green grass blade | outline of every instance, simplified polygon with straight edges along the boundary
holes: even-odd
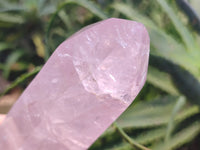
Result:
[[[144,128],[148,127],[159,126],[167,123],[170,117],[168,112],[171,112],[173,108],[174,102],[174,98],[169,97],[165,97],[163,98],[159,98],[150,102],[141,102],[134,106],[134,105],[129,108],[126,112],[122,114],[117,121],[120,126],[124,128],[130,127],[131,128]]]
[[[5,42],[0,42],[0,52],[12,47],[11,45]]]
[[[184,97],[180,97],[177,101],[177,103],[175,105],[170,118],[169,122],[167,126],[167,129],[165,139],[165,144],[168,144],[169,139],[170,140],[173,129],[174,129],[175,123],[174,124],[175,117],[180,110],[185,105],[186,101]]]
[[[140,135],[135,138],[134,139],[139,143],[144,145],[147,144],[151,143],[155,141],[164,137],[166,133],[166,128],[164,127],[159,127],[155,129],[151,129],[140,134]]]
[[[0,12],[16,11],[25,11],[26,9],[21,5],[16,4],[18,3],[12,3],[8,1],[2,0],[0,0]]]
[[[64,10],[61,10],[58,14],[58,15],[68,29],[71,29],[72,28],[72,24],[71,24],[69,16],[68,16]]]
[[[91,1],[85,0],[67,0],[66,3],[73,3],[81,6],[87,9],[95,15],[102,19],[107,19],[108,17],[109,16],[105,14],[102,10],[98,8],[98,6]]]
[[[150,149],[142,145],[137,142],[132,138],[127,135],[123,130],[122,128],[117,125],[117,123],[112,124],[114,125],[114,126],[124,139],[131,145],[132,145],[132,147],[137,149],[138,148],[142,150],[150,150]]]
[[[166,150],[175,149],[183,145],[184,144],[189,142],[194,138],[200,133],[200,123],[198,122],[196,122],[189,126],[190,127],[185,128],[173,136],[170,140],[167,145],[164,145],[163,142],[157,143],[151,148],[154,150]]]
[[[196,78],[195,76],[194,76],[188,71],[180,67],[179,65],[175,64],[168,60],[157,56],[151,55],[149,62],[150,65],[155,67],[159,69],[161,71],[166,72],[170,74],[172,79],[174,82],[174,84],[180,92],[186,96],[192,103],[200,105],[200,92],[199,94],[200,88],[200,83]]]
[[[32,76],[38,73],[41,69],[40,65],[39,67],[37,67],[32,71],[24,74],[17,78],[13,83],[9,85],[3,93],[0,93],[0,97],[4,95],[11,90],[17,86],[22,83],[27,79]]]
[[[132,146],[130,144],[124,143],[120,143],[120,144],[110,148],[106,148],[105,150],[134,150]]]
[[[24,19],[22,16],[18,15],[15,14],[15,15],[7,13],[0,13],[0,22],[4,22],[14,24],[20,24],[24,23],[25,20]]]
[[[169,111],[170,113],[173,109],[174,104],[175,106],[175,102],[174,98],[166,97],[162,97],[162,98],[154,100],[148,103],[149,102],[141,102],[136,105],[131,107],[124,113],[118,118],[117,123],[123,128],[141,128],[154,127],[164,125],[168,123],[170,118],[170,116]],[[179,122],[195,114],[199,113],[198,105],[197,107],[195,104],[195,106],[187,108],[183,108],[175,117],[174,120]]]
[[[132,20],[135,20],[140,22],[144,24],[144,25],[149,27],[153,29],[157,29],[157,26],[148,18],[142,15],[135,10],[130,6],[123,3],[122,3],[117,2],[113,4],[112,3],[111,8],[113,8],[123,14],[128,18]]]
[[[199,76],[199,73],[200,63],[199,59],[195,59],[195,58],[188,54],[183,46],[168,35],[164,33],[158,32],[154,30],[150,30],[149,35],[150,33],[151,43],[153,47],[155,48],[151,49],[151,54],[155,54],[159,56],[161,56],[177,64],[178,64],[194,74],[194,75]]]
[[[10,73],[11,66],[15,63],[16,63],[16,61],[24,54],[20,51],[16,50],[15,52],[11,53],[8,57],[4,66],[3,73],[4,78],[8,78]]]
[[[179,93],[175,86],[174,86],[172,81],[169,75],[169,74],[162,72],[161,72],[155,68],[150,66],[148,67],[147,82],[148,82],[156,87],[157,87],[168,93],[172,95],[179,95]]]
[[[133,149],[133,147],[129,144],[122,141],[117,140],[115,141],[109,141],[109,138],[108,138],[110,135],[110,139],[111,139],[117,136],[121,136],[118,134],[117,135],[115,129],[114,131],[113,129],[111,134],[108,134],[107,132],[96,141],[96,148],[95,145],[91,148],[95,150],[98,149],[102,149],[102,147],[105,146],[104,148],[103,149],[111,150],[115,149],[118,150],[122,149],[126,150],[129,149]],[[129,134],[130,138],[137,142],[138,143],[144,145],[146,145],[160,139],[164,137],[166,132],[166,127],[160,127],[158,128],[146,130],[140,133],[138,136],[134,136],[134,134]],[[109,146],[109,145],[113,145],[111,146]],[[121,140],[121,137],[120,138]],[[108,148],[105,148],[106,147]]]
[[[194,39],[192,35],[182,23],[178,17],[177,16],[173,9],[171,8],[165,0],[157,0],[157,1],[163,9],[167,14],[173,23],[176,29],[179,33],[183,39],[183,40],[189,51],[191,51],[194,47],[194,45],[196,45],[194,41]]]

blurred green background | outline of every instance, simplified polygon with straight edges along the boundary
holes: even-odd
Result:
[[[149,32],[151,41],[151,51],[147,81],[144,87],[133,103],[121,117],[91,146],[90,150],[127,150],[142,149],[168,150],[172,149],[185,150],[200,150],[200,144],[200,60],[200,18],[200,0],[191,0],[187,2],[186,0],[55,0],[0,0],[0,91],[1,95],[0,102],[0,114],[6,114],[12,105],[41,68],[59,44],[71,35],[83,27],[92,23],[111,17],[128,19],[138,21],[144,24],[147,28]]]

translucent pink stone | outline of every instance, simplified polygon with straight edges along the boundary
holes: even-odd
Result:
[[[111,18],[89,26],[81,30],[65,41],[59,46],[42,69],[24,92],[11,110],[3,123],[0,127],[0,150],[86,150],[102,133],[129,105],[134,99],[143,86],[145,82],[147,70],[149,53],[149,37],[146,29],[141,23],[120,19]]]

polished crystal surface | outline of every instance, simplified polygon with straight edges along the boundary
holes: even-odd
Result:
[[[86,150],[105,130],[129,105],[134,99],[144,85],[146,78],[148,64],[149,50],[149,37],[146,29],[141,23],[120,19],[111,18],[91,25],[81,30],[62,43],[56,50],[42,69],[20,97],[7,116],[0,128],[0,150]]]

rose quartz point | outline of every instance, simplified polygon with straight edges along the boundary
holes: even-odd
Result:
[[[130,104],[144,85],[146,78],[148,64],[149,50],[149,37],[146,29],[141,23],[120,19],[111,18],[91,25],[81,30],[65,41],[59,46],[42,69],[20,97],[7,116],[0,128],[0,150],[84,150],[88,148],[105,130]]]

